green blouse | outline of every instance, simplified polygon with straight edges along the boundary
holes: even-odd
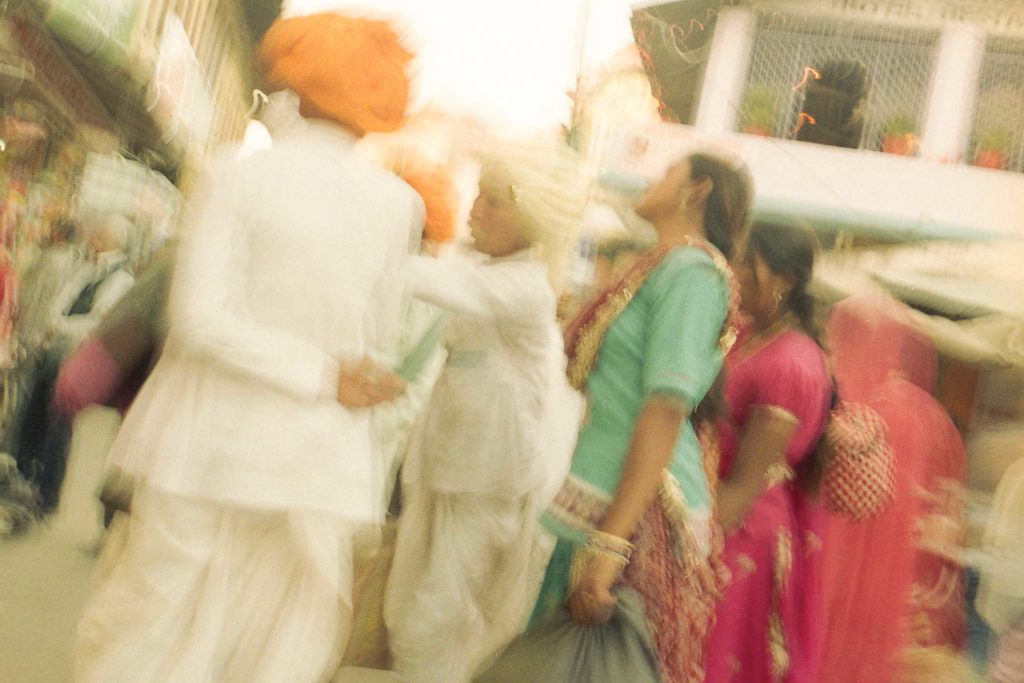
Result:
[[[723,357],[718,343],[728,310],[729,286],[725,277],[703,250],[685,246],[668,253],[639,289],[633,299],[609,327],[594,367],[586,382],[588,409],[573,458],[570,474],[613,496],[618,485],[638,415],[649,396],[658,394],[681,399],[691,410],[702,400],[721,368]],[[679,482],[690,510],[698,514],[711,509],[709,486],[703,467],[701,449],[692,424],[688,420],[681,429],[669,470]]]

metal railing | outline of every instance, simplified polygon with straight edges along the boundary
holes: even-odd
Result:
[[[913,136],[920,136],[937,49],[939,32],[935,30],[860,21],[837,21],[835,17],[827,18],[789,14],[781,20],[778,12],[759,16],[741,113],[751,105],[771,108],[775,118],[771,134],[781,138],[795,138],[803,106],[807,79],[815,77],[807,68],[816,68],[829,61],[853,62],[864,67],[867,83],[866,97],[860,106],[864,122],[859,148],[875,150],[881,149],[889,124],[900,118],[909,120]]]

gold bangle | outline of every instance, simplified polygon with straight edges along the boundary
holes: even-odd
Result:
[[[633,544],[621,537],[597,530],[588,533],[587,546],[602,550],[608,553],[620,555],[628,562],[634,549]]]
[[[783,462],[776,462],[769,466],[762,477],[769,487],[793,480],[796,476],[794,470],[787,464]]]
[[[628,565],[630,560],[625,556],[620,553],[608,550],[604,548],[592,546],[585,546],[585,551],[592,556],[602,556],[613,560],[617,563],[624,567]]]
[[[619,553],[596,547],[589,544],[585,544],[577,547],[574,552],[571,561],[569,582],[570,592],[574,590],[594,560],[600,557],[608,558],[615,561],[619,566],[620,575],[629,563],[629,559]]]

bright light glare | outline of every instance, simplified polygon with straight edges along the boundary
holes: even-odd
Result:
[[[273,146],[271,136],[268,130],[261,122],[254,120],[250,120],[247,124],[242,143],[237,152],[238,158],[245,158],[258,151],[269,149]]]
[[[361,10],[377,16],[398,16],[417,55],[414,112],[429,107],[454,113],[475,115],[494,125],[513,130],[549,129],[568,122],[572,105],[570,92],[575,88],[580,51],[580,22],[588,17],[582,51],[583,68],[606,62],[611,55],[632,41],[629,25],[629,2],[622,0],[516,0],[510,3],[473,0],[375,0],[367,11],[367,3],[347,0],[288,0],[285,13],[303,14],[334,9]]]

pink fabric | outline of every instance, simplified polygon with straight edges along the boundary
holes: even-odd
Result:
[[[963,546],[965,531],[965,498],[967,470],[966,449],[958,431],[945,409],[935,398],[918,387],[905,382],[902,387],[894,388],[894,400],[898,400],[911,422],[904,425],[893,423],[898,430],[912,430],[917,438],[916,444],[923,464],[921,477],[914,490],[918,505],[918,514],[913,523],[914,539],[917,546],[910,606],[911,643],[919,647],[946,646],[960,651],[966,643],[966,588],[961,566],[935,551],[945,549],[957,550]]]
[[[104,345],[96,339],[89,339],[81,344],[61,365],[55,387],[53,405],[64,416],[72,417],[92,404],[101,404],[109,402],[114,396],[123,379],[121,370]]]
[[[817,683],[822,649],[823,623],[821,584],[821,541],[823,510],[792,482],[772,486],[758,499],[741,526],[726,539],[724,559],[733,577],[718,608],[708,647],[707,682],[785,683]],[[833,391],[824,354],[811,338],[796,332],[787,332],[747,358],[739,345],[727,360],[726,396],[730,420],[719,423],[722,457],[719,469],[723,480],[730,476],[743,426],[756,406],[773,406],[785,409],[799,419],[799,426],[787,452],[787,462],[795,469],[810,456],[826,424]],[[773,633],[773,618],[780,628]]]
[[[862,401],[875,397],[886,379],[892,374],[897,374],[931,393],[935,391],[937,372],[937,356],[931,340],[921,333],[911,329],[909,321],[910,308],[894,299],[881,295],[849,297],[833,306],[828,321],[826,337],[832,358],[833,370],[843,398],[852,401]]]
[[[878,516],[859,522],[826,513],[823,588],[827,615],[824,664],[821,680],[833,683],[889,683],[899,674],[897,664],[904,649],[912,645],[960,645],[964,638],[964,608],[961,570],[937,555],[918,549],[919,528],[928,512],[941,527],[956,528],[962,521],[956,489],[964,480],[966,466],[962,441],[946,412],[930,392],[934,389],[937,355],[930,341],[908,327],[906,306],[885,298],[853,298],[834,306],[827,333],[841,395],[848,400],[863,401],[876,410],[885,421],[896,458],[896,494],[893,503]]]

